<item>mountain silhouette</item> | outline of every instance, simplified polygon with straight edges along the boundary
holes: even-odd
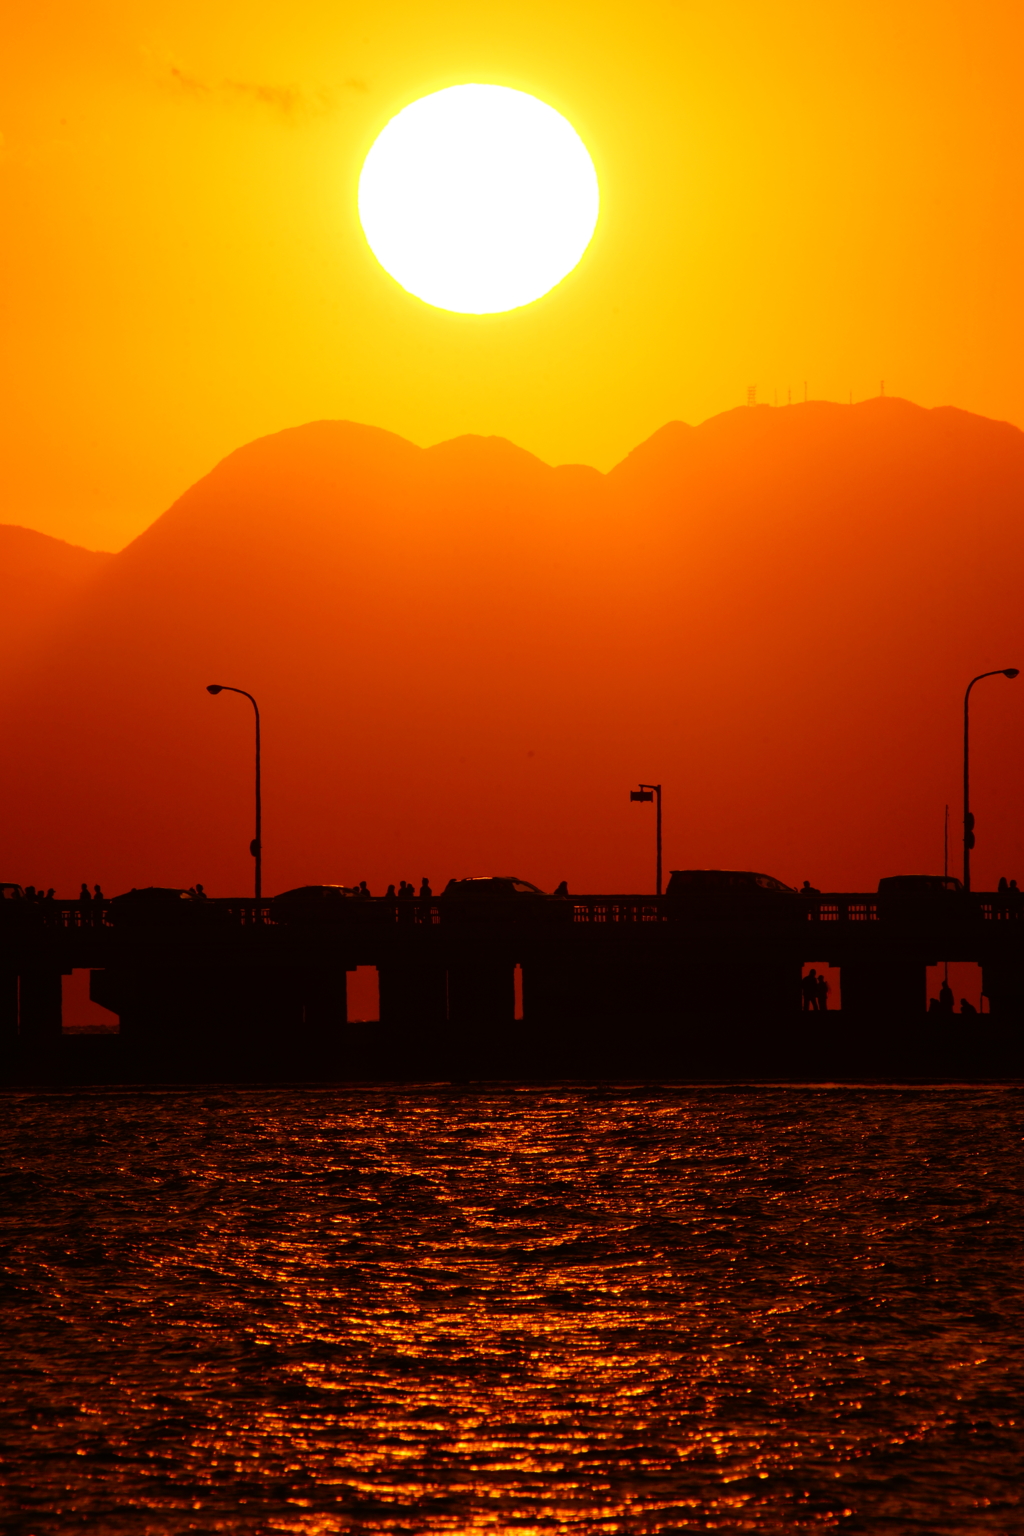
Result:
[[[30,654],[38,648],[40,637],[73,605],[112,557],[105,553],[84,549],[26,528],[0,524],[0,611],[3,615],[5,635],[0,652],[0,687],[11,682]]]
[[[202,880],[212,891],[245,892],[251,884],[251,711],[242,699],[205,694],[206,682],[237,684],[258,696],[264,719],[265,888],[366,878],[375,890],[394,880],[511,870],[548,888],[649,890],[653,880],[653,822],[626,794],[641,779],[665,784],[666,865],[753,867],[824,887],[857,888],[897,871],[941,868],[944,803],[951,802],[955,871],[962,688],[974,673],[1024,662],[1019,593],[1024,562],[1024,434],[1001,422],[887,398],[849,407],[824,403],[734,410],[695,427],[670,422],[605,476],[585,466],[550,467],[501,438],[464,437],[423,450],[384,430],[343,422],[317,422],[261,439],[228,456],[120,554],[101,560],[83,588],[59,597],[6,705],[2,801],[18,810],[0,829],[0,874],[71,890],[84,878],[109,888]],[[1017,785],[1024,735],[1024,686],[993,679],[974,691],[975,884],[1024,870],[1024,817]]]

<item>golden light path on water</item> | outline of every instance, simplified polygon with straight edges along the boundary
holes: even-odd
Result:
[[[0,1339],[0,1424],[7,1495],[22,1530],[41,1536],[77,1528],[116,1533],[162,1531],[484,1533],[864,1530],[1007,1531],[1021,1526],[1022,1277],[1021,1096],[1017,1090],[624,1089],[311,1090],[7,1093],[2,1123],[5,1328]]]

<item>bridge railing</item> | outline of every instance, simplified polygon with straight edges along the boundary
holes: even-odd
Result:
[[[978,898],[978,905],[982,920],[989,922],[1024,922],[1024,899],[1004,901],[999,894],[994,899],[984,895]]]
[[[664,898],[642,898],[623,896],[570,898],[572,905],[572,919],[574,924],[590,924],[655,923],[667,921],[668,914],[664,906]]]
[[[908,921],[1024,923],[1024,893],[981,892],[938,898],[879,898],[876,893],[824,892],[763,906],[754,901],[737,905],[622,894],[592,894],[557,897],[448,902],[437,898],[352,898],[318,911],[290,913],[286,919],[270,899],[257,902],[250,898],[214,898],[197,905],[188,903],[180,916],[188,921],[240,928],[261,926],[458,927],[493,924],[652,925],[675,920],[795,921],[825,927]],[[119,925],[119,914],[109,903],[54,900],[13,905],[0,915],[18,925],[106,931]],[[163,923],[169,914],[155,910],[152,915],[139,913],[129,920]]]
[[[827,893],[818,898],[801,898],[805,919],[813,923],[850,923],[877,922],[879,914],[878,903],[875,897],[863,894],[843,894]]]

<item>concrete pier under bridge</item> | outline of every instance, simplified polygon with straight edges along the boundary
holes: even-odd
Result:
[[[112,1081],[436,1080],[580,1078],[801,1079],[884,1077],[1017,1077],[1024,1068],[1024,907],[1015,893],[979,893],[893,882],[872,893],[797,893],[762,875],[677,871],[666,895],[549,895],[505,879],[453,882],[442,897],[371,898],[337,891],[333,899],[195,900],[180,892],[133,892],[103,905],[6,899],[0,906],[0,1071],[5,1081]],[[944,961],[980,964],[988,1012],[944,1015],[926,1009],[925,968]],[[83,967],[91,972],[90,996],[109,1014],[116,1035],[75,1038],[62,1033],[62,978]],[[801,1005],[801,974],[808,961],[838,968],[843,1007],[808,1013]],[[346,977],[358,967],[375,967],[379,982],[379,1020],[349,1021]],[[515,968],[522,974],[522,1009],[516,1010]]]

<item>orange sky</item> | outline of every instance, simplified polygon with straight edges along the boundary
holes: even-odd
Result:
[[[810,396],[846,400],[887,390],[927,405],[951,403],[1024,425],[1021,63],[1024,9],[1007,1],[777,0],[586,1],[379,0],[374,7],[296,0],[286,6],[251,0],[97,0],[89,6],[52,0],[10,18],[3,58],[5,230],[4,505],[0,517],[96,547],[119,548],[228,451],[262,434],[313,419],[343,417],[387,427],[423,445],[467,431],[503,434],[549,461],[610,465],[669,418],[698,421],[740,402],[755,381],[762,401]],[[590,147],[604,198],[597,235],[581,266],[557,290],[527,309],[489,318],[440,313],[406,294],[375,264],[358,227],[354,196],[362,157],[385,122],[410,99],[474,79],[532,91],[567,115]]]

